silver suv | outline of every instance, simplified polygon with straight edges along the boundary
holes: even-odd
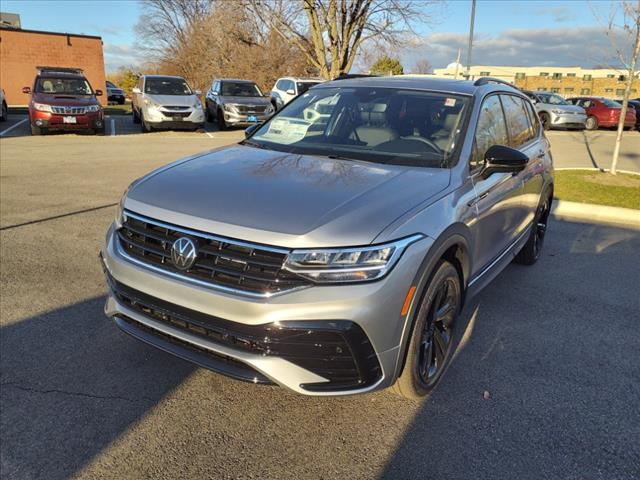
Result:
[[[264,96],[257,84],[253,81],[233,79],[218,79],[214,81],[206,96],[206,112],[208,121],[217,122],[219,130],[224,130],[229,126],[245,126],[264,122],[271,117],[275,110],[268,97]]]
[[[140,123],[143,134],[159,128],[170,129],[184,129],[197,130],[204,126],[205,118],[199,90],[192,90],[184,78],[175,76],[145,75],[140,77],[136,86],[132,91],[132,103],[133,123]]]
[[[392,386],[405,397],[420,398],[433,390],[450,360],[461,331],[460,309],[513,260],[529,266],[537,261],[544,241],[553,192],[552,162],[548,144],[529,98],[507,84],[484,78],[474,82],[432,78],[374,77],[332,81],[315,87],[296,98],[266,123],[248,128],[246,139],[238,144],[176,161],[134,182],[124,194],[101,255],[110,290],[104,311],[126,333],[174,354],[231,377],[257,383],[275,383],[305,395],[337,395],[361,393]]]
[[[538,114],[544,129],[560,128],[584,130],[587,117],[585,110],[581,107],[573,105],[557,94],[549,92],[539,92],[523,91],[532,101]]]

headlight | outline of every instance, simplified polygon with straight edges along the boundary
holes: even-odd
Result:
[[[274,112],[274,109],[272,104],[269,104],[265,110],[265,113],[270,115],[271,114]]]
[[[552,109],[552,113],[559,115],[567,113],[566,112],[562,110]]]
[[[285,269],[319,283],[361,282],[379,279],[391,270],[407,246],[424,237],[420,233],[393,242],[367,247],[293,250],[288,256],[284,264]]]
[[[96,112],[100,111],[101,107],[102,106],[95,104],[97,105],[89,105],[86,109],[87,112]]]
[[[196,110],[198,109],[202,109],[202,103],[200,101],[196,101],[193,106]]]
[[[236,111],[236,109],[235,105],[229,104],[224,104],[223,107],[225,111],[234,112]]]
[[[162,106],[148,99],[146,99],[144,100],[145,104],[146,104],[150,106],[150,108],[156,109],[160,109],[161,107]]]
[[[34,109],[38,111],[53,113],[52,107],[50,105],[34,102],[33,105]]]

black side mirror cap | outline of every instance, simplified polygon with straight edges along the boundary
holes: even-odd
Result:
[[[257,123],[255,124],[254,124],[245,129],[244,134],[245,134],[245,138],[248,138],[252,136],[258,128],[262,126],[262,123]]]
[[[98,96],[102,96],[103,94],[102,90],[98,89],[96,91],[95,89],[95,94],[96,98]]]
[[[529,160],[528,156],[516,149],[507,146],[499,145],[492,145],[486,152],[484,157],[485,163],[485,167],[482,174],[485,178],[494,173],[501,172],[514,174],[523,170],[526,166]]]

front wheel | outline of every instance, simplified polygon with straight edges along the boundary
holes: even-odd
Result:
[[[139,124],[140,122],[140,117],[136,109],[132,107],[132,111],[133,121],[134,124]]]
[[[39,127],[32,125],[31,126],[31,135],[34,136],[45,135],[47,132],[48,131],[44,128]]]
[[[542,124],[544,130],[549,130],[551,125],[550,118],[548,114],[546,113],[541,113],[539,117]]]
[[[588,117],[585,123],[585,128],[588,130],[596,130],[598,127],[598,122],[596,118],[592,116]]]
[[[409,399],[420,399],[430,394],[435,388],[450,361],[453,351],[456,323],[461,309],[462,299],[461,280],[455,267],[449,261],[441,260],[435,269],[430,281],[422,292],[415,316],[412,333],[409,342],[405,364],[401,374],[392,388],[395,392]]]
[[[5,121],[8,119],[8,109],[7,105],[5,101],[3,101],[1,106],[0,113],[0,121],[4,122]]]
[[[223,131],[227,129],[227,125],[222,110],[218,110],[217,116],[217,120],[219,131]]]

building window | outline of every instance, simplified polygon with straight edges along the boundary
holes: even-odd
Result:
[[[592,79],[592,75],[587,74],[583,76],[583,80],[586,81],[591,81]]]
[[[613,78],[616,76],[613,74],[607,74],[607,78]]]
[[[605,88],[605,93],[612,93],[613,91],[613,89],[611,88]]]
[[[563,90],[567,93],[573,92],[574,90],[574,88],[572,87],[568,87]]]
[[[576,77],[576,74],[574,73],[567,73],[566,76],[569,77]]]
[[[481,71],[480,74],[480,76],[490,76],[490,72],[488,71]]]
[[[561,79],[562,77],[562,73],[553,73],[553,79]]]
[[[554,93],[559,93],[560,91],[560,89],[558,88],[551,88],[551,92]]]
[[[581,90],[581,95],[589,95],[591,92],[592,91],[588,88],[584,88],[582,89]]]
[[[635,94],[637,90],[635,89],[631,89],[630,92],[631,94]]]
[[[549,73],[547,72],[540,72],[540,76],[543,77],[548,77]]]
[[[622,82],[626,81],[627,77],[625,75],[621,75],[618,77],[618,81]]]
[[[543,87],[539,87],[538,86],[537,91],[545,91],[545,88]]]
[[[515,78],[515,79],[520,80],[525,78],[526,77],[525,73],[521,72],[520,73],[516,73]]]
[[[624,96],[625,90],[626,89],[616,89],[616,97],[617,95],[619,97]]]

